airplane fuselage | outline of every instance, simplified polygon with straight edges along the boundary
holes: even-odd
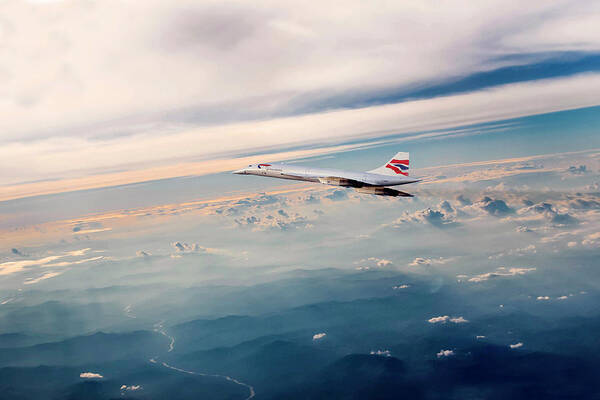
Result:
[[[300,165],[276,164],[256,164],[234,172],[240,174],[261,176],[277,178],[322,183],[327,183],[323,181],[332,178],[344,179],[363,183],[366,186],[394,186],[418,182],[418,180],[405,177],[397,177],[377,174],[366,172],[359,172],[325,168],[318,168]],[[355,186],[353,185],[339,185],[342,186]]]
[[[414,183],[420,180],[408,177],[409,169],[408,153],[397,153],[395,157],[378,169],[365,172],[358,172],[327,168],[318,168],[296,164],[268,163],[254,164],[242,169],[232,172],[236,174],[251,175],[293,180],[312,182],[336,186],[350,187],[361,193],[389,196],[401,196],[408,197],[412,195],[388,187]]]

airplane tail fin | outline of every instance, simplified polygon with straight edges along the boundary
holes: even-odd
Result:
[[[401,175],[406,176],[410,175],[409,174],[409,152],[398,152],[392,159],[382,166],[376,169],[367,172],[384,175],[395,176]]]

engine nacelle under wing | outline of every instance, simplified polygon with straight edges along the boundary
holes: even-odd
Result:
[[[389,188],[385,187],[369,186],[363,186],[365,187],[354,188],[357,192],[376,195],[384,196],[403,197],[415,197],[408,193]]]
[[[364,186],[364,183],[354,180],[345,178],[335,177],[324,177],[322,178],[318,178],[319,182],[323,184],[338,186],[358,188]]]

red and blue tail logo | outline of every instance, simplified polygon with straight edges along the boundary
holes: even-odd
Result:
[[[401,174],[405,176],[408,176],[409,164],[409,160],[402,160],[392,159],[385,167],[390,169],[394,171],[396,174]]]

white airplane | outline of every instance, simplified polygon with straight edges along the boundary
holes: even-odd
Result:
[[[414,197],[410,194],[388,187],[419,182],[420,179],[409,178],[409,152],[399,152],[389,161],[379,168],[365,172],[356,172],[333,169],[317,168],[307,166],[269,163],[253,164],[245,168],[233,171],[234,174],[253,175],[313,182],[337,186],[352,187],[358,192],[376,195],[391,196]]]

